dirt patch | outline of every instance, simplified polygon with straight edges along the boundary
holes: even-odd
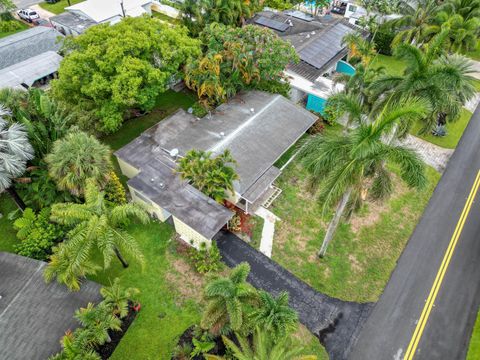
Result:
[[[390,201],[400,197],[410,190],[404,184],[396,175],[392,175],[393,179],[393,187],[394,191],[393,195],[389,199],[383,200],[378,201],[368,200],[364,203],[368,206],[368,210],[367,214],[354,214],[350,220],[351,230],[357,234],[362,228],[371,226],[378,222],[382,214],[388,211],[390,207]]]
[[[169,263],[173,266],[166,275],[167,281],[174,286],[174,290],[182,296],[177,297],[176,301],[182,305],[185,300],[192,299],[199,303],[202,303],[202,292],[206,282],[205,277],[195,271],[185,258],[173,258],[172,254],[167,254],[167,258],[169,258]]]
[[[355,256],[356,255],[350,254],[349,253],[348,257],[352,270],[356,273],[362,272],[363,270],[362,264],[361,264]]]

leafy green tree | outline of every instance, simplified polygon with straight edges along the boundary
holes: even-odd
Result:
[[[93,136],[81,131],[74,131],[69,133],[64,137],[53,144],[52,152],[45,157],[50,176],[57,184],[58,189],[69,191],[72,195],[77,196],[83,195],[87,179],[93,179],[97,185],[103,188],[109,180],[109,174],[112,169],[111,157],[111,152],[109,147],[101,143]]]
[[[285,337],[296,330],[298,322],[298,314],[288,305],[289,296],[287,292],[280,293],[276,299],[266,291],[259,291],[260,302],[260,306],[251,313],[252,323],[266,330],[275,341]]]
[[[12,1],[10,0],[0,0],[0,13],[7,12],[13,10],[15,7]]]
[[[215,157],[212,157],[212,153],[199,150],[190,150],[186,155],[179,160],[177,170],[182,179],[190,181],[192,185],[205,194],[219,202],[223,202],[228,196],[228,192],[234,192],[233,182],[239,177],[232,166],[236,163],[228,150],[227,150]]]
[[[210,281],[205,287],[204,292],[204,296],[207,301],[207,306],[202,316],[201,325],[203,329],[209,329],[213,334],[223,333],[227,333],[231,330],[236,331],[243,331],[248,328],[248,305],[255,304],[258,300],[258,296],[256,290],[249,285],[246,281],[248,275],[250,271],[250,266],[246,263],[242,263],[230,271],[232,272],[226,277],[217,277]]]
[[[189,63],[186,70],[185,80],[188,87],[196,91],[198,96],[208,105],[215,106],[224,101],[242,89],[249,88],[255,88],[267,91],[284,81],[284,70],[289,63],[298,61],[298,57],[291,44],[281,39],[274,33],[268,29],[252,25],[247,25],[241,28],[233,28],[218,24],[213,24],[206,28],[201,35],[202,41],[206,48],[205,54],[200,58]],[[288,92],[288,86],[284,92]]]
[[[311,137],[302,148],[299,154],[305,167],[309,173],[309,181],[313,189],[319,187],[318,199],[323,205],[323,214],[327,213],[330,208],[336,205],[335,212],[328,226],[324,240],[318,255],[323,258],[343,215],[348,211],[358,209],[362,201],[368,193],[373,199],[381,199],[386,197],[392,192],[393,186],[390,170],[385,166],[386,162],[399,167],[402,180],[410,187],[420,188],[426,184],[425,166],[415,152],[402,146],[384,142],[386,138],[395,130],[401,120],[406,118],[411,122],[423,116],[427,112],[423,103],[416,101],[385,107],[377,118],[372,119],[367,116],[360,116],[357,121],[357,128],[340,134],[335,132],[327,132]]]
[[[50,208],[45,208],[36,214],[31,208],[26,208],[21,217],[15,220],[14,227],[17,231],[17,238],[22,242],[15,246],[15,251],[20,255],[40,260],[46,260],[51,253],[51,250],[55,243],[61,241],[64,235],[63,229],[59,225],[51,223],[49,220],[50,214]]]
[[[153,18],[141,17],[127,17],[115,25],[105,24],[92,27],[78,37],[65,39],[65,47],[66,55],[60,66],[58,80],[52,81],[52,92],[55,98],[65,103],[75,111],[85,111],[91,115],[91,123],[83,126],[107,133],[117,131],[129,109],[139,109],[147,111],[152,109],[158,96],[166,90],[172,78],[180,75],[181,68],[190,58],[198,56],[200,52],[199,42],[188,37],[186,28],[180,27],[171,27]]]
[[[397,102],[406,97],[415,97],[427,100],[430,105],[430,112],[422,119],[423,125],[421,133],[431,131],[437,124],[442,125],[449,121],[454,121],[459,118],[460,112],[465,102],[472,98],[475,92],[474,83],[474,78],[470,75],[473,71],[470,61],[462,56],[458,55],[442,55],[442,45],[448,33],[441,33],[434,38],[431,43],[422,50],[408,44],[400,44],[394,51],[394,56],[407,64],[405,71],[402,75],[384,75],[372,82],[371,87],[376,97],[386,102]]]
[[[34,155],[33,149],[29,142],[27,133],[25,128],[22,124],[14,123],[9,126],[5,118],[11,113],[0,105],[0,192],[7,191],[20,209],[23,211],[26,207],[23,201],[17,193],[13,185],[12,180],[22,175],[26,169],[27,161],[33,159]]]
[[[123,288],[120,284],[120,279],[115,277],[113,284],[107,287],[103,287],[99,290],[104,300],[103,301],[107,306],[113,309],[113,314],[119,318],[123,318],[128,315],[129,307],[129,301],[134,299],[135,296],[139,294],[140,291],[136,288]]]
[[[239,27],[243,25],[246,19],[250,18],[257,11],[261,8],[259,0],[186,0],[183,5],[182,10],[182,17],[185,25],[193,35],[198,35],[204,28],[213,23],[217,23],[229,26],[235,26]]]
[[[56,204],[52,207],[51,220],[68,227],[72,228],[67,235],[67,240],[55,247],[49,263],[43,275],[48,283],[56,277],[58,282],[63,283],[71,289],[78,290],[80,286],[80,279],[91,273],[95,273],[99,268],[94,262],[95,254],[99,253],[103,258],[103,269],[109,268],[113,256],[117,257],[124,267],[128,266],[121,253],[125,253],[143,265],[144,257],[137,242],[123,227],[133,219],[137,219],[142,223],[147,223],[149,219],[147,213],[137,205],[132,203],[122,205],[108,206],[103,193],[99,191],[93,180],[89,180],[86,187],[84,204],[66,203]]]
[[[232,353],[234,359],[239,360],[316,360],[318,356],[312,355],[300,355],[306,350],[303,348],[298,346],[294,346],[289,338],[282,338],[276,341],[267,330],[257,327],[254,333],[252,345],[249,340],[249,339],[237,334],[237,338],[240,346],[225,336],[222,336],[223,341],[226,346]],[[225,358],[213,355],[205,354],[205,360],[221,360]]]

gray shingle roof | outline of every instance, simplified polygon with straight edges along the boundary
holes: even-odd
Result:
[[[49,19],[54,25],[58,24],[70,29],[80,34],[87,30],[88,28],[97,24],[96,22],[88,18],[84,17],[72,12],[65,12],[58,15],[54,16]]]
[[[17,360],[44,360],[60,350],[59,340],[67,330],[76,328],[78,324],[73,317],[75,310],[86,305],[90,302],[97,302],[101,300],[98,284],[88,281],[83,284],[81,290],[77,292],[69,292],[64,286],[54,282],[46,284],[42,275],[46,263],[36,260],[0,251],[0,359]]]
[[[6,37],[0,40],[0,69],[2,69],[28,59],[48,51],[53,51],[57,52],[61,46],[61,42],[58,41],[59,37],[64,37],[59,32],[52,28],[39,26]]]
[[[20,84],[24,84],[29,87],[37,80],[54,73],[58,70],[62,57],[55,52],[51,51],[46,52],[0,70],[0,89],[5,87],[16,88],[20,88],[25,89]]]

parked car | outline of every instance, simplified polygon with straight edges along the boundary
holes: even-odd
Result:
[[[331,12],[337,14],[341,15],[345,15],[346,10],[346,6],[342,6],[336,6],[332,7]]]
[[[61,0],[45,0],[47,3],[52,4],[59,2]]]
[[[49,20],[45,19],[43,19],[39,18],[32,21],[35,26],[53,27],[53,26]]]
[[[26,21],[31,23],[34,19],[35,20],[40,18],[37,12],[31,9],[27,9],[29,8],[25,9],[22,9],[18,11],[18,16],[22,19]]]

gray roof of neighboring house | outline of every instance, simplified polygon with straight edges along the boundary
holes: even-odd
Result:
[[[199,191],[185,181],[181,180],[179,176],[174,172],[174,163],[166,157],[159,157],[151,158],[148,164],[143,165],[139,174],[128,181],[128,185],[137,190],[181,221],[207,238],[210,239],[233,217],[234,213]]]
[[[314,81],[321,76],[333,65],[347,54],[347,49],[342,43],[342,39],[346,34],[357,31],[361,31],[361,29],[345,20],[340,20],[331,16],[313,17],[312,21],[302,20],[289,15],[288,11],[282,12],[262,11],[254,16],[249,22],[261,26],[263,26],[255,21],[261,17],[266,18],[284,23],[291,22],[293,26],[291,26],[285,31],[275,31],[280,37],[292,43],[296,50],[300,58],[299,64],[290,64],[289,69],[299,75],[309,80]],[[367,35],[363,31],[362,34]]]
[[[179,110],[171,116],[146,131],[139,137],[116,152],[116,155],[137,168],[141,168],[145,164],[150,162],[150,155],[155,148],[170,150],[177,148],[181,155],[192,149],[211,151],[216,155],[228,148],[236,162],[236,170],[240,179],[234,183],[235,191],[241,195],[248,193],[249,188],[254,185],[261,176],[267,172],[284,152],[301,137],[316,120],[316,116],[280,95],[275,95],[259,91],[240,92],[228,102],[221,105],[209,116],[199,119],[183,110]]]
[[[66,331],[77,327],[78,323],[73,317],[75,310],[86,305],[90,302],[97,302],[101,300],[99,292],[100,285],[90,281],[86,281],[78,292],[70,292],[64,286],[54,282],[46,284],[42,275],[46,263],[36,260],[0,251],[0,358],[12,360],[43,360],[61,350],[59,341]]]
[[[53,51],[48,51],[0,70],[0,89],[8,87],[11,88],[26,89],[20,85],[24,84],[30,87],[36,81],[46,76],[53,74],[58,70],[62,57]]]
[[[90,27],[97,24],[96,22],[91,19],[87,18],[75,13],[69,12],[65,12],[58,15],[54,16],[49,19],[55,25],[57,24],[70,29],[74,31],[79,34],[83,33],[85,31]]]
[[[58,51],[61,46],[61,42],[58,41],[59,36],[62,37],[60,33],[53,28],[38,26],[0,39],[0,69],[13,65],[43,53],[49,51]]]

